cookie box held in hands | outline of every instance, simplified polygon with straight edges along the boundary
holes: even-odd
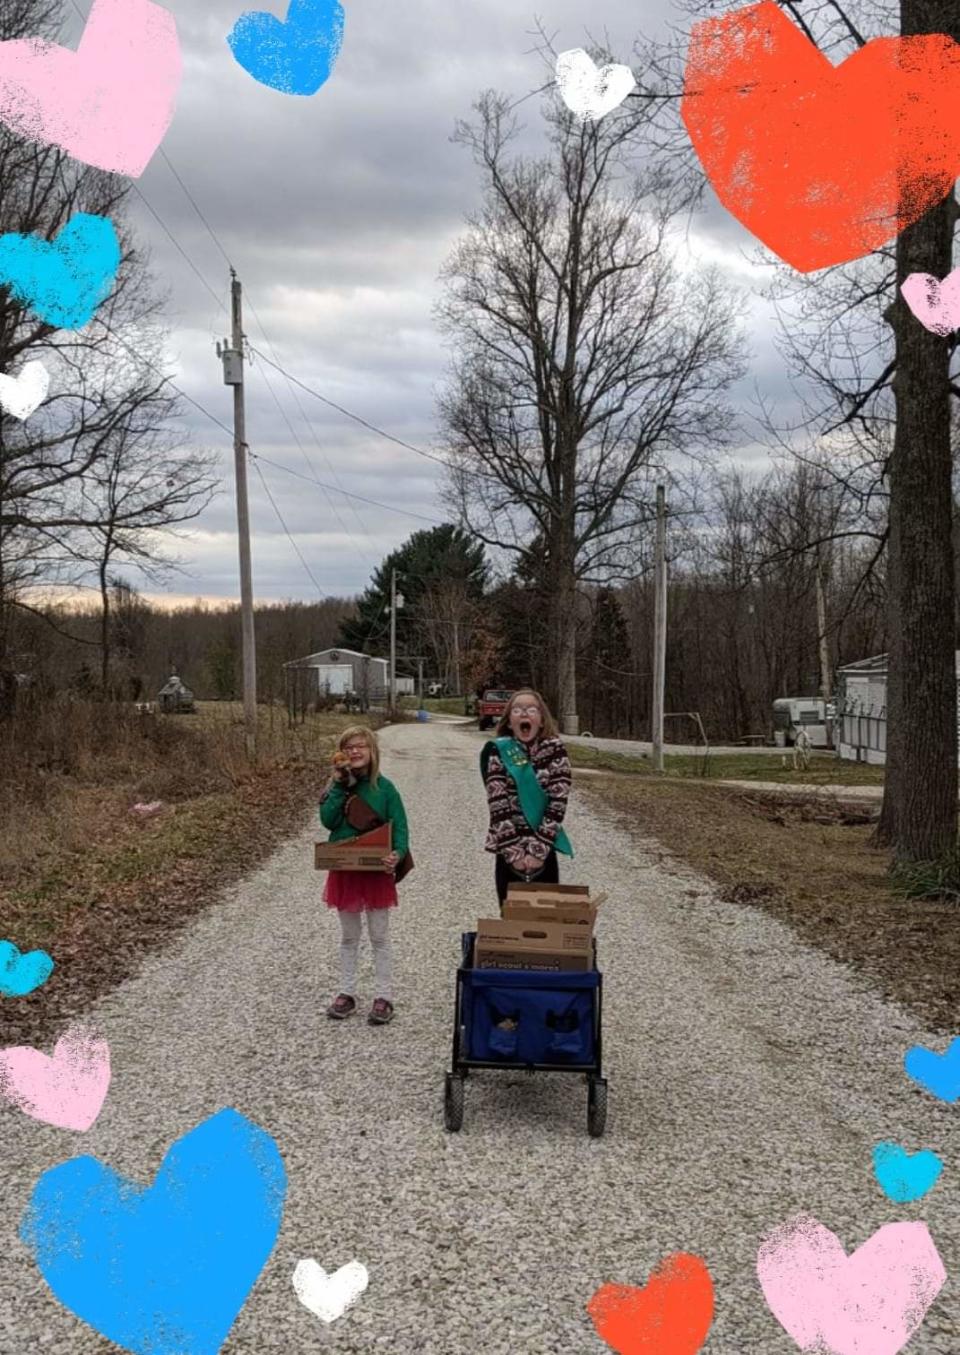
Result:
[[[319,870],[344,870],[386,873],[388,868],[383,864],[383,858],[392,852],[392,825],[388,823],[358,836],[335,843],[315,843],[315,868]]]

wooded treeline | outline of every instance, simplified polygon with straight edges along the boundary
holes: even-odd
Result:
[[[760,477],[729,472],[716,478],[708,514],[695,524],[678,515],[667,534],[670,563],[666,711],[699,713],[711,742],[769,730],[772,701],[779,696],[815,695],[823,681],[817,599],[818,571],[823,592],[828,670],[885,649],[885,570],[869,537],[853,536],[809,549],[811,511],[830,502],[830,486],[794,462]],[[468,693],[492,683],[550,688],[549,612],[543,604],[547,585],[529,565],[507,577],[495,578],[481,547],[450,526],[417,532],[376,570],[363,598],[281,603],[256,608],[258,690],[265,701],[283,697],[282,663],[338,645],[385,657],[389,651],[388,578],[395,567],[406,597],[398,616],[398,671],[416,674],[406,655],[423,655],[425,680],[441,680],[453,694]],[[238,608],[200,603],[172,611],[153,608],[122,582],[112,587],[109,631],[113,696],[151,700],[172,671],[177,671],[199,699],[238,699],[241,692],[241,634]],[[598,736],[649,737],[653,616],[652,571],[642,563],[636,578],[616,586],[582,587],[577,596],[576,626],[580,724]],[[102,628],[98,607],[49,611],[48,620],[21,613],[14,619],[19,665],[37,689],[98,690]],[[668,721],[668,739],[689,741],[692,723]],[[637,542],[638,557],[651,553],[647,536]]]

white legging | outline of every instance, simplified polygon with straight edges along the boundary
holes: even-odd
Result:
[[[341,929],[341,969],[342,975],[341,992],[348,996],[355,997],[357,962],[363,916],[367,917],[367,928],[373,952],[375,975],[375,997],[392,1001],[391,972],[391,951],[389,933],[389,907],[355,912],[339,910]]]

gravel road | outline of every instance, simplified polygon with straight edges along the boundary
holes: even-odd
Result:
[[[322,1012],[337,984],[337,923],[319,901],[320,880],[311,867],[312,826],[216,904],[89,1015],[111,1044],[114,1080],[100,1119],[85,1136],[54,1129],[0,1106],[0,1179],[4,1184],[0,1279],[0,1351],[93,1355],[116,1349],[53,1301],[16,1232],[36,1175],[70,1155],[92,1153],[138,1181],[149,1182],[171,1142],[223,1106],[234,1106],[276,1137],[290,1180],[280,1240],[223,1348],[230,1355],[391,1352],[395,1355],[511,1355],[603,1351],[584,1306],[603,1282],[642,1284],[663,1255],[684,1249],[704,1257],[717,1283],[716,1318],[705,1348],[711,1355],[784,1355],[797,1349],[769,1314],[754,1275],[758,1240],[767,1229],[801,1210],[815,1213],[852,1251],[885,1221],[920,1218],[928,1223],[950,1277],[960,1273],[960,1112],[915,1089],[901,1069],[905,1048],[935,1039],[853,973],[796,940],[781,924],[755,911],[717,901],[710,888],[639,832],[630,840],[582,794],[573,800],[569,824],[578,859],[563,877],[610,891],[597,931],[606,986],[605,1059],[611,1094],[607,1134],[598,1141],[586,1136],[586,1089],[576,1077],[477,1074],[467,1083],[464,1131],[445,1134],[441,1111],[459,936],[493,902],[492,861],[481,850],[484,804],[476,763],[481,737],[467,726],[434,723],[393,727],[383,733],[385,772],[398,782],[409,810],[417,869],[404,885],[394,924],[397,1018],[387,1028],[327,1021]],[[871,1147],[883,1139],[937,1150],[946,1164],[943,1178],[924,1202],[889,1204],[871,1177]],[[370,1287],[344,1316],[327,1327],[299,1304],[290,1285],[296,1261],[312,1256],[330,1272],[355,1257],[369,1269]],[[918,1355],[957,1352],[960,1285],[951,1279],[908,1349]],[[366,938],[361,970],[361,1001],[372,997]]]

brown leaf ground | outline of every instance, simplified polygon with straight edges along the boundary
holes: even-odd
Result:
[[[933,1028],[954,1035],[960,1032],[960,905],[930,900],[902,900],[888,884],[888,854],[869,843],[873,829],[868,812],[813,800],[789,800],[774,793],[742,792],[685,778],[608,774],[580,778],[578,787],[587,797],[594,796],[620,814],[625,831],[655,838],[667,852],[716,883],[725,899],[765,910],[791,927],[802,939],[868,975],[885,994],[896,999]]]
[[[12,939],[21,951],[43,948],[55,959],[54,973],[42,987],[22,998],[0,998],[0,1045],[48,1042],[84,1007],[136,971],[145,955],[168,939],[223,890],[265,859],[282,841],[313,818],[335,736],[353,717],[330,715],[316,718],[308,739],[275,740],[259,768],[243,767],[232,745],[229,771],[211,770],[222,762],[219,751],[212,757],[208,743],[215,724],[232,718],[222,712],[189,726],[199,745],[195,776],[190,774],[189,750],[179,749],[180,763],[176,780],[159,765],[151,775],[139,764],[125,777],[114,770],[66,777],[31,820],[43,842],[25,840],[20,850],[8,833],[0,874],[0,939]],[[138,819],[129,812],[133,802],[154,799],[153,788],[163,784],[164,808],[156,818]]]

